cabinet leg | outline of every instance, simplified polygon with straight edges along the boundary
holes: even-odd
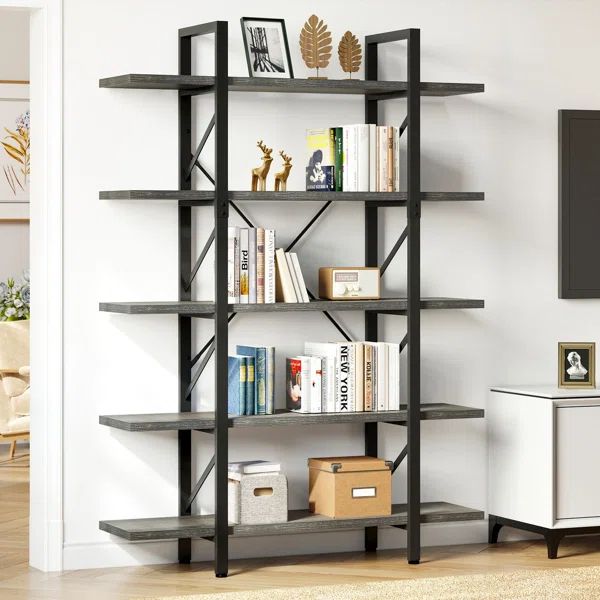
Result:
[[[497,521],[496,517],[492,515],[489,515],[488,522],[488,544],[496,544],[498,541],[498,536],[501,529],[503,525]]]
[[[191,538],[182,538],[178,540],[178,562],[181,564],[190,564],[191,560]]]
[[[551,530],[544,534],[547,545],[548,559],[557,559],[558,548],[561,541],[564,536],[563,532],[556,530]]]
[[[376,552],[378,543],[378,527],[365,527],[365,552]]]

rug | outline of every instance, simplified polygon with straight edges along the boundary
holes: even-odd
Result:
[[[267,589],[249,592],[238,592],[185,596],[176,596],[148,598],[146,600],[338,600],[552,600],[591,600],[600,599],[600,566],[568,569],[535,570],[493,573],[483,575],[459,576],[406,580],[400,580],[343,585],[311,587]]]

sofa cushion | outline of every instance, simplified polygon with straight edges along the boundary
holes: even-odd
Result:
[[[28,433],[30,428],[30,416],[22,416],[20,417],[16,417],[10,420],[6,423],[0,426],[0,434]]]
[[[0,372],[9,372],[18,373],[19,369],[24,366],[30,365],[29,352],[29,342],[30,320],[6,322],[0,322]]]

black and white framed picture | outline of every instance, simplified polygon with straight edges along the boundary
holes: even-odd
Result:
[[[284,19],[241,17],[241,24],[249,73],[251,77],[276,78],[293,78],[293,73]]]
[[[595,343],[559,343],[559,387],[584,387],[595,388]]]

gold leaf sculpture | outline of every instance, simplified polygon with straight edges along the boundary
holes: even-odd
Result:
[[[338,50],[339,60],[343,71],[349,73],[349,78],[351,78],[353,72],[357,72],[359,70],[362,60],[362,50],[358,38],[349,31],[346,31],[339,43]]]
[[[332,51],[332,41],[331,34],[328,30],[327,25],[313,13],[309,18],[302,28],[300,35],[300,45],[302,57],[308,68],[317,68],[317,73],[316,77],[308,77],[311,79],[326,79],[326,77],[319,77],[319,69],[324,68],[328,66]]]

